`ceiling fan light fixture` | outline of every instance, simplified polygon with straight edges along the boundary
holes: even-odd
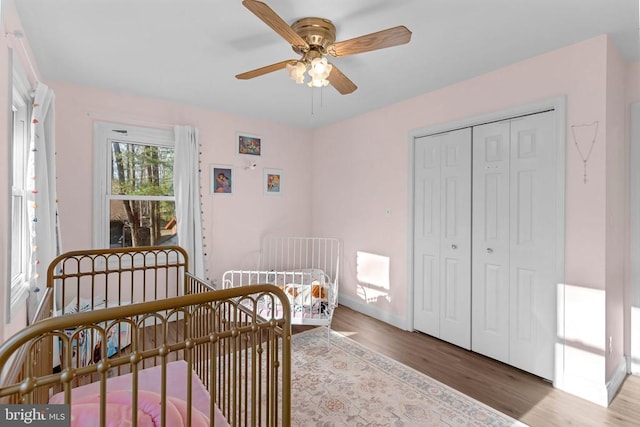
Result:
[[[304,74],[306,70],[306,65],[302,62],[299,61],[294,63],[289,63],[285,66],[289,74],[289,77],[293,80],[298,84],[304,84]]]
[[[320,57],[312,60],[309,66],[308,74],[311,76],[311,80],[308,84],[309,87],[323,87],[329,84],[328,78],[330,73],[332,69],[332,65],[327,62],[326,58]]]
[[[314,87],[324,87],[328,85],[329,83],[329,81],[325,79],[312,79],[311,81],[307,83],[308,86],[313,88]]]
[[[312,60],[309,73],[311,74],[312,70],[316,75],[320,75],[324,73],[328,66],[329,65],[326,59],[327,58],[322,57],[320,58],[316,58]]]

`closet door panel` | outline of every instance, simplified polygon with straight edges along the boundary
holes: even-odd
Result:
[[[440,138],[430,136],[416,139],[414,149],[414,286],[414,328],[434,336],[439,336],[440,330],[439,320],[440,316],[440,253],[441,177],[441,158],[440,154],[441,148]]]
[[[553,379],[553,368],[556,318],[554,269],[556,256],[555,249],[556,151],[554,128],[554,112],[547,112],[511,120],[511,193],[510,274],[511,290],[509,307],[511,311],[510,364],[547,379]]]
[[[470,349],[471,295],[471,269],[470,260],[471,242],[471,128],[446,133],[442,135],[442,152],[443,156],[442,169],[442,207],[443,232],[441,240],[441,271],[444,275],[441,285],[440,304],[440,338],[464,348]]]
[[[509,121],[478,126],[473,128],[473,180],[472,263],[472,349],[477,352],[507,363],[509,356],[509,172],[510,145]]]
[[[465,348],[470,348],[470,271],[471,171],[471,129],[463,129],[417,139],[414,148],[414,207],[414,328]]]

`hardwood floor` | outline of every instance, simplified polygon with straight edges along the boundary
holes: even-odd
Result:
[[[424,334],[404,331],[340,305],[334,315],[332,329],[417,370],[463,393],[531,426],[640,426],[640,376],[628,376],[619,392],[609,407],[605,408],[553,388],[551,384],[525,372],[477,354],[452,345]],[[304,328],[295,327],[294,333]]]

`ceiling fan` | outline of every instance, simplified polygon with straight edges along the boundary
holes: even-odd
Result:
[[[305,82],[305,70],[312,80],[307,83],[310,87],[321,87],[330,84],[343,95],[351,93],[357,89],[356,85],[334,65],[327,62],[326,55],[337,57],[347,56],[404,44],[409,42],[412,34],[405,26],[399,26],[338,42],[335,41],[336,30],[332,22],[326,18],[311,17],[303,18],[296,21],[290,26],[267,5],[262,2],[254,0],[243,0],[242,4],[288,42],[295,52],[301,55],[301,59],[290,59],[236,75],[236,78],[246,80],[286,68],[291,78],[300,84]]]

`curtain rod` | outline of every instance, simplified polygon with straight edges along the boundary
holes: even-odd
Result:
[[[166,123],[158,122],[147,120],[134,118],[115,113],[101,112],[87,111],[86,113],[88,117],[98,120],[113,121],[123,124],[135,125],[151,127],[158,128],[164,128],[168,129],[173,130],[175,125]]]

